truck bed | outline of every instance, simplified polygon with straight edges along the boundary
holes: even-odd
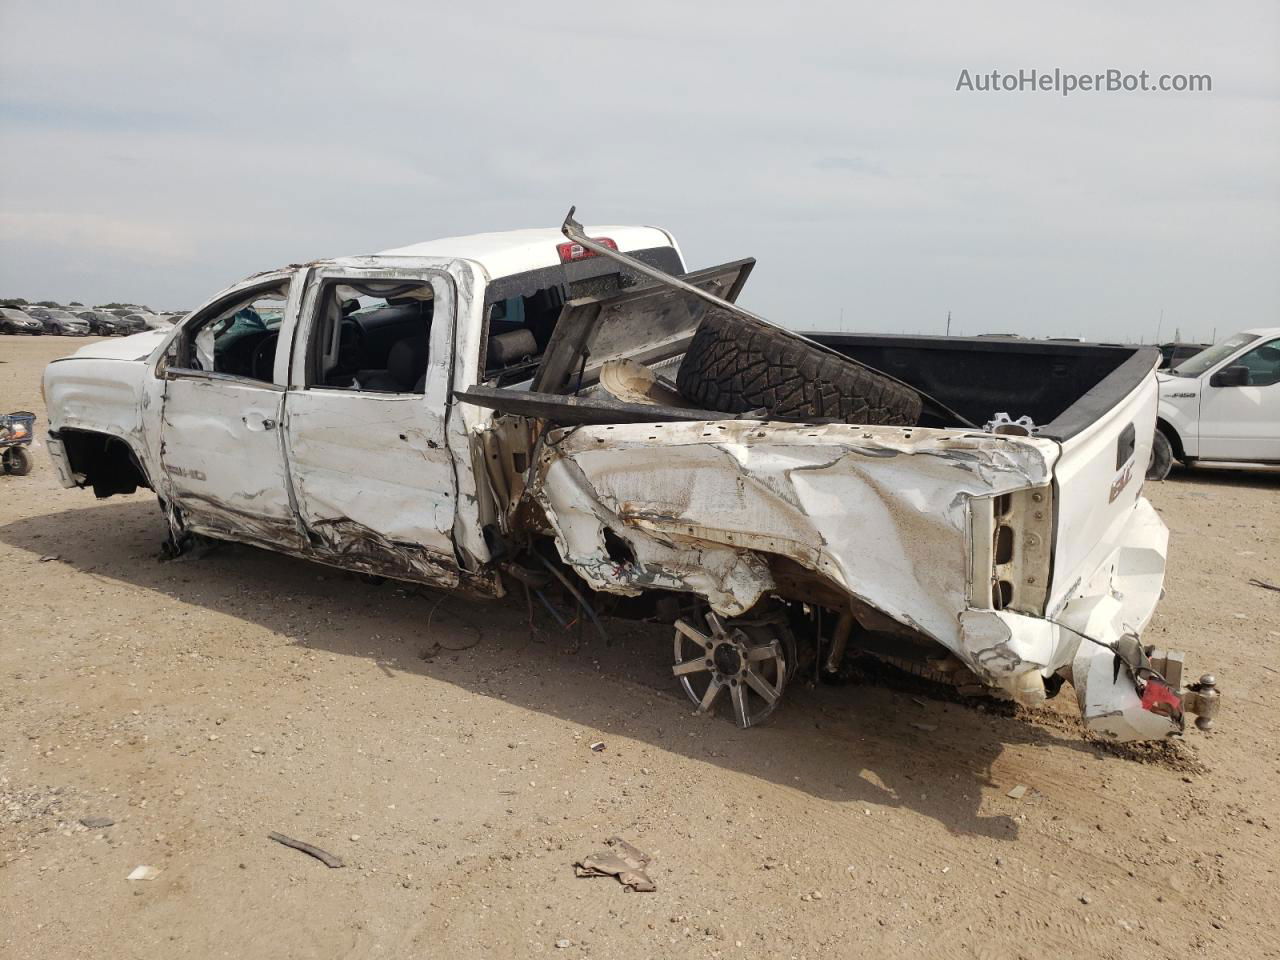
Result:
[[[1026,414],[1040,427],[1039,435],[1064,441],[1078,434],[1133,391],[1150,372],[1160,355],[1157,347],[994,338],[937,337],[929,336],[839,333],[817,331],[803,335],[842,354],[895,377],[936,398],[980,426],[1001,411],[1016,419]]]

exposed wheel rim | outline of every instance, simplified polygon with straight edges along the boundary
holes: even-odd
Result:
[[[767,639],[754,637],[710,611],[706,615],[706,628],[700,629],[684,619],[675,621],[673,673],[688,697],[697,707],[696,714],[709,714],[721,700],[729,701],[735,722],[741,728],[748,728],[766,719],[779,705],[788,675],[788,664],[783,644],[777,636]]]

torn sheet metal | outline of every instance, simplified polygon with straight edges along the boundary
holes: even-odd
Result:
[[[1084,722],[1088,729],[1118,740],[1162,738],[1182,731],[1182,718],[1159,712],[1159,702],[1144,701],[1129,670],[1116,670],[1116,654],[1107,646],[1141,634],[1151,619],[1160,596],[1168,532],[1147,500],[1139,499],[1120,538],[1125,545],[1115,550],[1089,581],[1078,586],[1062,609],[1049,619],[1007,611],[967,609],[961,616],[965,660],[986,683],[999,687],[1024,705],[1034,706],[1045,699],[1040,679],[1068,666]]]
[[[562,555],[595,589],[628,594],[650,585],[699,593],[723,616],[740,616],[774,585],[764,556],[784,556],[957,652],[963,650],[958,613],[967,606],[968,500],[1047,483],[1057,445],[1028,438],[1009,439],[929,429],[721,421],[581,427],[548,435],[534,493],[552,525]],[[606,541],[605,530],[626,543],[636,559],[626,563]]]
[[[639,892],[653,892],[657,888],[646,872],[652,858],[616,835],[607,841],[611,848],[588,856],[574,864],[575,876],[582,877],[615,876],[625,888]]]
[[[753,607],[774,584],[768,566],[754,554],[726,544],[680,536],[673,539],[658,529],[649,534],[639,532],[640,516],[631,512],[624,517],[600,500],[596,489],[575,459],[553,458],[547,463],[539,498],[556,533],[561,554],[594,589],[636,597],[647,588],[693,592],[707,599],[715,609],[729,616],[741,615]],[[606,529],[616,532],[629,549],[622,555],[603,538]],[[623,533],[629,525],[636,531],[632,534]]]

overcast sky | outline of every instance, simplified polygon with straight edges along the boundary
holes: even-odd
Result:
[[[760,260],[741,302],[786,325],[880,331],[942,332],[949,309],[957,332],[1153,339],[1162,308],[1165,340],[1179,327],[1187,340],[1280,321],[1280,3],[1025,4],[790,3],[334,3],[0,0],[0,295],[191,308],[241,276],[287,262],[369,252],[445,235],[558,224],[572,202],[585,222],[656,222],[677,235],[691,268],[750,255]],[[959,74],[1021,69],[1211,74],[1210,93],[956,92]]]

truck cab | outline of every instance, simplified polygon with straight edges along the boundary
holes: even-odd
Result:
[[[1280,327],[1244,330],[1158,374],[1160,396],[1157,420],[1157,431],[1148,478],[1164,479],[1175,459],[1190,467],[1200,461],[1240,463],[1280,464]]]

